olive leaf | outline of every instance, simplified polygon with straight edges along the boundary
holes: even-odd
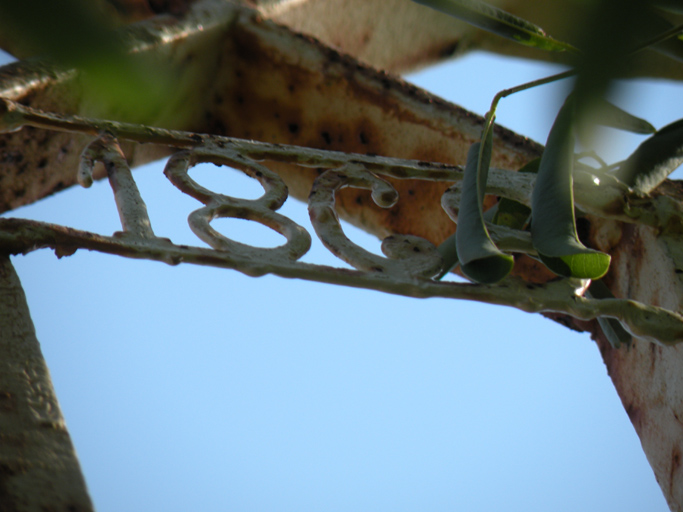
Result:
[[[436,248],[441,255],[443,260],[443,264],[441,272],[433,278],[436,280],[441,280],[459,264],[459,259],[456,246],[456,236],[455,233],[451,235],[442,243]]]
[[[656,128],[648,122],[629,113],[608,101],[602,98],[595,98],[590,106],[591,110],[590,121],[594,122],[598,124],[638,134],[648,135],[656,132]]]
[[[598,322],[605,336],[610,344],[614,348],[619,348],[623,342],[628,347],[632,342],[632,336],[622,325],[616,318],[598,317]],[[593,281],[585,293],[587,297],[597,299],[614,299],[614,296],[602,280]]]
[[[485,284],[491,284],[499,281],[509,274],[512,269],[514,262],[512,256],[502,253],[495,245],[491,239],[485,224],[483,209],[483,203],[492,151],[492,131],[493,121],[492,114],[489,114],[482,138],[482,142],[473,143],[468,152],[463,181],[463,188],[458,216],[458,224],[456,232],[456,249],[463,273],[469,278],[477,282]]]
[[[413,0],[416,2],[448,14],[479,28],[528,46],[551,51],[577,51],[571,45],[557,40],[547,35],[540,27],[506,12],[494,6],[478,0]]]
[[[600,125],[634,133],[644,135],[649,135],[656,132],[656,128],[648,122],[625,111],[612,103],[601,97],[584,98],[581,109],[577,114],[577,118],[578,128],[577,133],[580,143],[587,147],[593,147],[595,138],[595,129],[597,125]],[[594,160],[596,155],[590,155]],[[605,162],[599,162],[602,166]]]
[[[532,195],[532,212],[531,231],[533,244],[544,264],[556,274],[567,277],[597,279],[603,276],[609,268],[610,255],[587,248],[579,241],[576,229],[573,190],[573,174],[575,137],[574,100],[571,94],[562,107],[550,131],[544,152],[541,159],[538,175]]]
[[[492,220],[493,224],[500,225],[519,230],[523,229],[528,223],[531,213],[531,209],[527,206],[517,201],[504,197],[499,200],[495,214]],[[540,163],[540,157],[530,161],[517,171],[520,173],[530,173],[537,174]]]
[[[683,118],[663,128],[647,139],[626,159],[615,173],[615,177],[630,187],[638,194],[643,196],[648,194],[661,183],[675,170],[683,163]]]

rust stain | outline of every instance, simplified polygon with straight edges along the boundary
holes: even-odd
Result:
[[[627,414],[630,420],[637,432],[641,432],[642,426],[642,422],[643,418],[641,408],[637,406],[632,402],[624,405]]]
[[[679,469],[681,465],[681,455],[680,450],[678,446],[674,446],[672,452],[671,457],[669,477],[669,496],[674,496],[675,487],[677,483],[674,477],[676,473]]]
[[[207,88],[202,90],[204,105],[196,105],[202,115],[198,125],[176,127],[265,141],[448,163],[463,164],[469,145],[477,138],[483,119],[421,90],[396,77],[364,65],[310,37],[300,35],[248,13],[239,20],[223,41],[217,39],[215,45],[223,45]],[[77,158],[87,138],[30,129],[0,137],[0,210],[29,203],[74,183]],[[381,237],[396,233],[419,235],[437,244],[454,231],[455,226],[440,208],[440,197],[449,184],[412,180],[392,180],[400,195],[400,202],[392,209],[377,208],[367,191],[344,189],[338,196],[338,208],[342,217]],[[651,421],[650,399],[668,349],[635,341],[630,349],[613,350],[594,322],[582,322],[563,315],[547,314],[548,317],[571,328],[592,333],[630,419],[640,435]],[[621,225],[615,235],[604,239],[613,256],[612,270],[604,280],[618,297],[633,297],[638,278],[651,262],[646,261],[647,249],[634,225]],[[540,153],[540,146],[501,127],[495,127],[493,166],[514,169]],[[54,81],[19,98],[23,103],[53,111],[80,113],[79,92],[73,85]],[[305,200],[320,170],[269,163],[286,181],[293,196]],[[521,255],[515,259],[514,274],[528,280],[531,287],[556,277],[536,261]],[[120,0],[134,11],[172,12],[190,2],[167,0]],[[599,230],[589,222],[580,225],[582,238],[593,245]],[[671,484],[681,464],[681,453],[677,447],[671,454],[669,479]],[[461,50],[452,39],[449,45],[425,50],[446,53]],[[129,143],[127,153],[142,162],[140,149]],[[9,407],[7,400],[0,396],[0,407]]]
[[[220,44],[214,77],[206,81],[214,87],[204,91],[205,104],[201,106],[200,124],[192,127],[198,131],[265,141],[446,163],[463,164],[470,144],[478,139],[483,120],[478,116],[427,93],[392,75],[376,70],[309,37],[297,34],[246,10]],[[418,235],[438,244],[454,232],[455,226],[440,206],[440,197],[450,184],[411,180],[391,180],[401,196],[398,204],[389,210],[375,206],[366,190],[344,189],[338,196],[338,208],[343,218],[380,237],[396,233]],[[70,136],[24,131],[17,139],[6,138],[0,156],[9,160],[4,170],[13,173],[8,179],[18,186],[5,197],[5,208],[17,206],[73,184],[73,169],[84,140]],[[515,169],[540,153],[540,146],[501,127],[495,127],[493,166]],[[305,201],[320,170],[268,163],[285,179],[293,196]],[[539,283],[555,277],[536,262],[523,256],[516,259],[515,274]],[[55,89],[45,104],[27,97],[23,99],[34,106],[55,110],[55,101],[62,95]],[[79,111],[78,98],[65,89],[63,111]],[[127,154],[139,154],[139,148],[129,145]],[[495,203],[495,198],[487,198],[487,204]],[[33,154],[36,161],[27,161]]]
[[[550,271],[542,263],[535,259],[524,255],[519,255],[515,257],[515,263],[511,274],[522,278],[533,284],[542,284],[558,277]]]
[[[4,413],[10,413],[15,411],[17,406],[16,399],[13,394],[8,391],[2,391],[0,394],[0,410]]]
[[[649,351],[650,359],[649,370],[652,377],[655,373],[658,359],[661,354],[661,347],[654,344],[650,344]]]
[[[307,36],[295,35],[296,44],[288,46],[286,52],[276,43],[283,34],[283,28],[265,20],[257,25],[246,23],[235,29],[223,54],[233,56],[230,65],[221,65],[220,90],[215,90],[207,118],[211,131],[233,136],[326,149],[457,164],[464,163],[468,147],[478,137],[482,122],[481,118],[431,95],[397,78],[364,65],[351,57],[340,53]],[[339,193],[337,204],[342,217],[380,237],[396,233],[418,235],[438,244],[453,232],[455,226],[440,206],[440,197],[450,184],[410,180],[391,180],[400,195],[399,203],[389,210],[374,206],[367,191],[345,189]],[[493,166],[516,168],[539,153],[539,146],[504,129],[496,129],[496,135],[502,145],[515,149],[495,153]],[[276,163],[273,168],[284,177],[293,196],[305,201],[317,172]]]
[[[618,243],[611,252],[612,260],[610,272],[607,280],[612,280],[611,275],[617,271],[620,277],[619,282],[619,288],[613,291],[618,297],[633,297],[632,282],[629,276],[637,276],[641,265],[640,261],[644,252],[644,248],[639,238],[635,234],[635,226],[631,224],[622,225],[621,231],[622,235]]]

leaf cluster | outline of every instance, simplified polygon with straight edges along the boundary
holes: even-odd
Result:
[[[540,260],[549,269],[561,277],[598,280],[609,271],[610,255],[585,246],[577,235],[573,180],[578,158],[575,152],[577,136],[590,131],[592,125],[599,124],[650,136],[623,162],[613,168],[604,167],[598,172],[609,173],[621,183],[628,194],[647,196],[683,162],[683,119],[657,131],[651,124],[620,109],[605,99],[614,80],[620,76],[632,56],[645,49],[651,49],[678,59],[683,55],[683,41],[678,37],[683,27],[673,27],[660,16],[662,10],[683,11],[678,2],[636,0],[626,3],[616,0],[601,0],[593,3],[592,15],[577,38],[577,46],[553,38],[538,26],[479,0],[414,0],[492,33],[544,51],[571,52],[574,67],[565,73],[503,91],[494,98],[479,141],[472,145],[467,157],[454,244],[449,238],[440,249],[449,269],[459,264],[464,275],[476,282],[488,285],[502,280],[511,272],[514,261],[509,251],[501,250],[494,240],[502,228],[530,232],[531,245],[522,251]],[[542,157],[519,171],[537,173],[530,207],[503,197],[491,211],[485,212],[483,206],[492,151],[493,123],[498,102],[507,95],[570,76],[576,77],[572,91],[559,111],[549,134]],[[616,346],[630,338],[617,321],[602,319],[601,324],[611,342]],[[609,291],[601,282],[595,282],[587,293],[597,298],[610,298]]]

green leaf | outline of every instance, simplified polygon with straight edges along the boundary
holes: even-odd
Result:
[[[456,235],[454,234],[447,238],[444,242],[439,245],[437,249],[441,255],[443,260],[443,265],[441,273],[434,277],[435,280],[440,280],[444,277],[459,264],[459,259],[456,246]]]
[[[497,204],[498,208],[492,222],[497,225],[500,225],[519,230],[524,229],[528,222],[532,210],[527,206],[514,200],[507,198],[501,198]],[[524,165],[518,172],[523,173],[537,173],[540,163],[540,158],[536,158]]]
[[[561,276],[588,279],[598,279],[606,274],[609,268],[611,258],[608,254],[586,248],[582,243],[575,244],[573,240],[568,240],[562,256],[551,256],[544,254],[537,247],[541,261],[553,272]]]
[[[458,223],[456,233],[456,247],[462,270],[465,275],[474,281],[485,284],[497,283],[511,272],[514,262],[512,256],[503,253],[495,246],[488,233],[483,216],[483,202],[487,177],[490,164],[492,148],[492,118],[482,137],[483,142],[473,144],[469,150],[465,170],[461,200],[458,216]]]
[[[532,214],[531,231],[533,244],[544,264],[556,274],[567,277],[597,279],[603,276],[609,268],[610,255],[587,248],[579,241],[576,230],[573,191],[573,173],[575,133],[574,124],[574,102],[571,95],[561,109],[551,129],[540,164],[538,175],[532,195]]]
[[[598,322],[606,338],[613,348],[618,348],[623,344],[630,346],[632,342],[632,336],[622,325],[616,318],[599,317]],[[614,299],[614,296],[602,280],[597,280],[592,282],[585,294],[590,298],[599,299]]]
[[[590,121],[594,122],[601,125],[635,133],[648,135],[656,132],[656,128],[647,121],[632,115],[606,100],[602,98],[595,98],[590,107]]]
[[[639,195],[647,195],[662,182],[683,163],[683,119],[666,126],[658,131],[651,137],[644,141],[622,164],[615,174],[618,179],[630,187]]]
[[[613,84],[613,80],[624,76],[632,64],[627,58],[628,54],[640,44],[661,31],[656,27],[652,27],[653,15],[649,0],[598,0],[584,3],[584,16],[581,23],[576,25],[575,42],[582,51],[582,57],[578,67],[579,73],[574,86],[574,94],[578,100],[579,118],[583,118],[585,113],[592,107],[594,99],[606,97]]]
[[[527,21],[510,14],[494,6],[478,0],[413,0],[416,2],[448,14],[479,28],[528,46],[551,51],[577,51],[571,45],[554,39],[546,34],[541,28]]]

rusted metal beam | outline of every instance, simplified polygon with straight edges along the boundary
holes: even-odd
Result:
[[[77,73],[70,70],[63,70],[35,61],[22,61],[0,68],[0,95],[48,111],[86,115],[94,117],[133,121],[154,125],[196,130],[203,129],[203,106],[206,90],[211,88],[222,42],[239,12],[239,8],[231,3],[209,0],[182,18],[162,16],[133,25],[130,29],[131,50],[142,56],[152,56],[155,63],[166,71],[173,82],[173,94],[167,97],[160,108],[142,113],[127,106],[125,101],[106,104],[85,91]],[[11,209],[37,200],[74,184],[78,156],[88,139],[59,133],[29,129],[0,137],[0,211]],[[130,161],[136,165],[161,157],[166,153],[155,147],[130,145],[125,148]],[[100,167],[98,177],[104,177],[104,171]]]
[[[176,73],[175,94],[162,109],[144,118],[120,105],[96,104],[80,88],[75,74],[32,64],[15,64],[0,71],[0,95],[46,110],[93,116],[298,145],[461,164],[470,143],[477,139],[482,119],[340,52],[340,48],[368,62],[398,71],[420,65],[471,45],[507,53],[505,47],[490,47],[467,35],[449,34],[448,22],[434,13],[417,15],[413,3],[390,0],[360,2],[336,0],[260,2],[259,10],[241,4],[215,0],[201,0],[180,16],[149,19],[136,26],[141,51],[153,52]],[[631,350],[614,350],[600,337],[599,344],[610,374],[672,508],[683,507],[683,411],[680,380],[683,350],[636,342]],[[611,252],[615,261],[607,280],[616,295],[681,311],[680,255],[675,254],[677,245],[653,227],[633,228],[594,217],[587,234],[595,247]],[[32,128],[0,138],[0,209],[5,210],[26,204],[75,183],[77,159],[87,140]],[[387,211],[374,207],[366,194],[345,190],[340,195],[336,207],[356,224],[379,236],[394,232],[418,235],[438,243],[454,229],[438,203],[445,186],[403,181],[396,185],[402,199],[398,206]],[[539,146],[504,129],[496,130],[494,166],[514,169],[540,152]],[[563,38],[562,25],[552,26],[552,9],[568,17],[576,11],[553,2],[521,2],[530,12],[512,11],[545,27],[554,35]],[[317,172],[272,165],[283,175],[293,195],[304,199]],[[647,55],[645,66],[634,72],[673,77],[680,71],[665,65],[661,57]],[[124,148],[130,161],[135,165],[160,156],[159,148],[130,144]],[[524,278],[543,280],[541,266],[522,258]],[[338,49],[268,20],[266,15],[317,36]],[[572,327],[595,332],[595,325],[569,320]],[[669,190],[673,204],[681,203],[681,190]]]
[[[527,47],[478,29],[409,0],[233,0],[238,3],[256,8],[266,17],[312,37],[377,68],[398,73],[410,71],[474,50],[480,50],[511,56],[562,63],[568,62],[570,55],[542,51]],[[486,3],[498,6],[512,14],[536,24],[558,39],[577,44],[582,36],[581,29],[591,15],[592,3],[581,0],[490,0]],[[171,12],[176,14],[188,8],[195,0],[105,0],[116,7],[123,21],[133,21],[156,13]],[[671,64],[671,59],[654,51],[647,51],[631,61],[625,72],[631,76],[647,76],[683,80],[683,72]],[[675,26],[681,23],[680,16],[663,12]]]
[[[167,65],[181,76],[175,95],[154,118],[140,119],[136,112],[127,112],[122,105],[96,105],[79,90],[76,75],[18,64],[6,68],[0,82],[1,95],[46,110],[63,112],[282,143],[459,164],[463,163],[469,145],[479,137],[481,118],[412,86],[398,78],[376,70],[317,41],[263,18],[258,11],[234,4],[212,0],[195,3],[187,16],[170,25],[149,19],[134,29],[145,36],[142,51],[154,51],[165,57]],[[2,182],[0,204],[3,210],[25,204],[75,183],[76,159],[85,140],[38,130],[27,130],[2,138],[4,159],[0,167]],[[351,221],[380,236],[394,231],[417,234],[438,243],[454,229],[438,203],[444,185],[433,184],[416,188],[410,181],[397,184],[404,200],[391,213],[371,206],[367,195],[349,192],[340,194],[340,207]],[[515,169],[539,153],[539,146],[500,127],[496,132],[494,166]],[[278,167],[295,197],[306,198],[317,172]],[[134,165],[158,156],[158,150],[140,145],[125,148]],[[434,222],[426,223],[416,220],[428,215]]]

